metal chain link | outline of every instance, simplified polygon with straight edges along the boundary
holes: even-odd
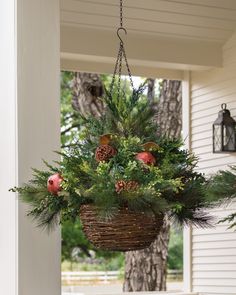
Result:
[[[122,66],[123,62],[123,58],[125,59],[125,63],[127,70],[131,86],[134,92],[134,85],[133,83],[131,71],[129,66],[125,50],[124,43],[119,34],[119,31],[122,30],[127,34],[126,30],[123,26],[123,0],[120,0],[120,26],[117,30],[117,35],[120,40],[120,43],[117,57],[114,70],[111,84],[110,89],[111,96],[113,91],[115,80],[116,75],[118,75],[118,86],[117,84],[118,90],[118,99],[120,96],[121,80]],[[118,68],[118,73],[117,74],[117,70]]]
[[[123,53],[125,60],[126,65],[129,77],[131,86],[134,91],[134,84],[133,83],[131,71],[129,66],[125,50],[124,45],[123,47]]]
[[[120,59],[121,50],[121,46],[120,45],[116,61],[114,70],[112,78],[112,81],[110,87],[110,93],[112,93],[115,81],[115,77],[117,73],[118,64]]]
[[[123,27],[123,0],[120,0],[120,27]]]
[[[118,90],[117,96],[118,100],[120,98],[121,84],[121,79],[122,67],[123,51],[123,45],[121,44],[120,46],[121,50],[119,62],[119,66],[118,79],[118,84],[117,89],[118,87],[117,91]]]

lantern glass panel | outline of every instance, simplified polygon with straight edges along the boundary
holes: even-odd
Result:
[[[223,150],[226,151],[234,151],[235,149],[235,130],[234,126],[230,125],[232,126],[227,125],[229,126],[225,125],[227,126],[223,126]]]
[[[219,152],[222,151],[222,126],[220,125],[214,125],[214,150],[215,152]]]

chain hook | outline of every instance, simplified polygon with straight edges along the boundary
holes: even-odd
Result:
[[[119,27],[117,30],[117,35],[120,40],[120,41],[123,46],[124,43],[121,37],[119,32],[122,30],[126,33],[124,34],[127,34],[127,32],[125,28],[123,27]]]

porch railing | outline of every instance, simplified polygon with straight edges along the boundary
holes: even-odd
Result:
[[[62,284],[65,285],[75,285],[79,284],[83,282],[84,283],[94,281],[100,282],[105,284],[110,282],[111,281],[118,281],[123,275],[123,273],[119,271],[79,271],[77,272],[62,272]],[[168,272],[167,279],[172,281],[173,280],[182,280],[183,273],[182,270],[168,270]]]

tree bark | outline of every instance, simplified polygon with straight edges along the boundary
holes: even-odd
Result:
[[[74,76],[73,85],[73,90],[72,107],[82,115],[85,117],[92,115],[98,117],[104,112],[104,105],[102,100],[100,99],[104,93],[104,88],[100,76],[97,74],[89,73],[85,73],[75,72]]]
[[[182,126],[182,86],[181,81],[171,80],[163,80],[162,82],[160,95],[159,100],[157,106],[157,112],[155,118],[156,122],[160,127],[159,131],[163,136],[164,134],[168,137],[173,138],[178,138],[181,136]]]
[[[153,79],[149,79],[151,78],[147,79],[147,97],[149,101],[153,104],[154,103],[155,93],[155,80]]]
[[[148,248],[138,251],[130,251],[125,254],[125,278],[123,288],[123,290],[127,292],[134,291],[165,291],[166,289],[168,248],[170,229],[170,223],[166,216],[161,230],[153,244]],[[159,100],[157,106],[156,105],[157,112],[155,119],[160,127],[159,132],[160,134],[164,134],[170,137],[180,137],[182,128],[182,103],[181,82],[179,81],[163,80]],[[148,85],[148,98],[153,102],[154,98],[155,80],[149,78]]]

